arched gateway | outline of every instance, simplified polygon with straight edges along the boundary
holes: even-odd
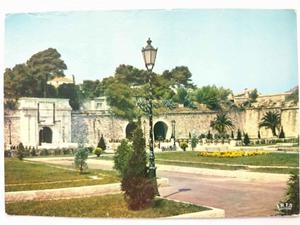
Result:
[[[39,145],[41,145],[43,143],[52,143],[52,130],[48,127],[43,127],[39,132]]]
[[[167,135],[168,128],[167,124],[161,121],[159,121],[155,123],[154,128],[154,139],[157,140],[161,139],[162,140],[166,139],[166,133]]]

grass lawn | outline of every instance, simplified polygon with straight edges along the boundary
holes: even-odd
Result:
[[[255,172],[280,173],[287,174],[293,172],[298,172],[298,169],[294,168],[279,168],[280,166],[293,167],[299,167],[299,158],[298,154],[292,153],[272,153],[264,155],[251,156],[247,157],[227,158],[210,157],[206,157],[198,156],[198,152],[165,152],[163,153],[156,153],[156,162],[159,164],[164,164],[182,166],[186,166],[195,167],[216,169],[229,170],[237,170],[242,169]],[[246,165],[261,166],[261,168],[250,168]],[[278,168],[269,168],[263,166],[278,166]],[[220,165],[217,163],[226,164],[228,165]],[[174,162],[175,159],[181,162]]]
[[[164,199],[156,199],[153,207],[143,210],[137,211],[129,210],[121,194],[117,194],[113,195],[109,195],[94,197],[72,199],[41,201],[31,201],[12,203],[6,203],[6,213],[13,215],[23,215],[46,216],[75,217],[95,217],[118,218],[147,218],[166,217],[186,213],[190,213],[199,211],[210,210],[207,208],[190,204],[180,203]]]
[[[299,155],[294,153],[272,153],[264,155],[260,155],[247,157],[227,158],[209,157],[204,157],[198,156],[198,152],[165,152],[163,153],[156,153],[155,155],[157,160],[176,160],[199,163],[203,162],[214,163],[236,164],[243,165],[269,166],[282,166],[299,167]]]
[[[5,192],[14,191],[36,190],[39,189],[48,189],[70,187],[76,187],[81,186],[103,184],[119,182],[119,179],[115,171],[94,170],[90,170],[86,173],[81,175],[76,171],[58,168],[49,165],[37,163],[33,163],[25,161],[21,161],[15,158],[5,158]],[[89,176],[96,176],[100,179],[93,179]]]

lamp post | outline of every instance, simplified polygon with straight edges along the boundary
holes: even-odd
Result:
[[[157,187],[156,178],[156,169],[155,162],[154,147],[153,126],[153,106],[152,99],[153,101],[152,78],[152,71],[155,64],[156,56],[157,52],[157,48],[155,49],[151,44],[152,40],[151,42],[150,37],[147,41],[147,46],[143,48],[142,47],[142,52],[146,69],[147,69],[149,75],[148,79],[149,87],[149,95],[148,99],[149,107],[149,147],[150,151],[149,160],[149,177],[155,179],[156,189],[158,195],[159,195]]]
[[[11,145],[12,144],[11,135],[11,125],[12,123],[10,119],[8,119],[9,135],[9,144]]]
[[[173,149],[176,150],[176,142],[175,133],[175,129],[176,121],[174,120],[171,121],[172,127],[172,131],[173,145]]]

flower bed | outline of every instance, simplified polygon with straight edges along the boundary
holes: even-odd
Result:
[[[224,151],[220,152],[201,152],[197,155],[203,157],[211,157],[228,158],[234,158],[239,157],[250,156],[263,155],[268,154],[271,152],[263,151]]]

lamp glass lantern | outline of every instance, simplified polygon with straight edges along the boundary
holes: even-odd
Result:
[[[154,67],[158,48],[155,49],[151,44],[152,42],[150,38],[147,41],[147,46],[143,48],[142,47],[142,52],[144,60],[145,65],[148,71],[152,71],[153,67]]]

